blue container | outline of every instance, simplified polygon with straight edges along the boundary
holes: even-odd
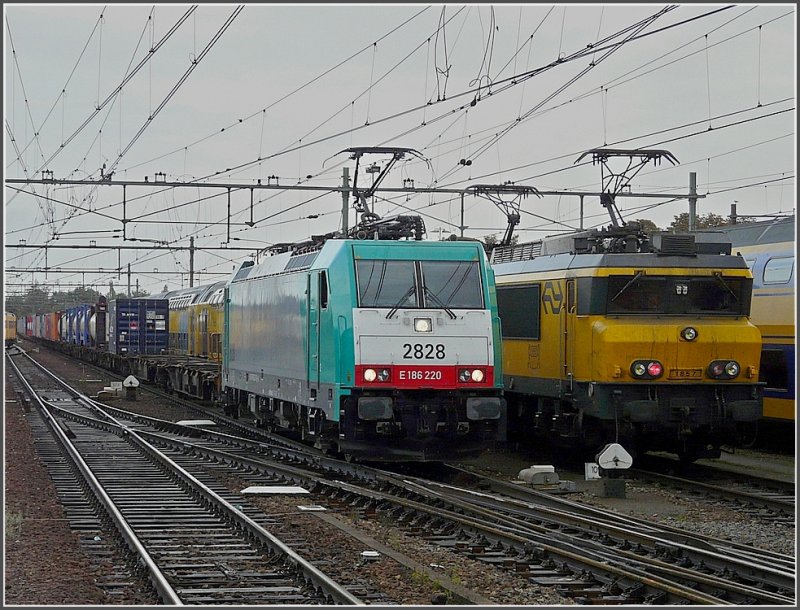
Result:
[[[109,352],[116,354],[161,354],[167,352],[169,329],[168,319],[169,311],[167,299],[117,299],[109,301],[107,319],[109,346]]]

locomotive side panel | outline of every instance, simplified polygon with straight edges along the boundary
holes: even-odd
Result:
[[[306,359],[308,346],[307,279],[305,274],[295,274],[259,278],[230,285],[228,291],[227,314],[229,318],[227,330],[228,357],[223,381],[225,385],[259,395],[304,404],[308,402]]]

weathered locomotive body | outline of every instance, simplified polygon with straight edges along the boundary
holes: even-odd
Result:
[[[687,460],[719,456],[721,444],[734,443],[750,433],[761,413],[762,394],[758,379],[761,336],[749,319],[753,278],[742,257],[730,255],[730,245],[711,236],[656,234],[652,239],[623,227],[495,249],[492,260],[497,280],[498,305],[503,329],[504,378],[510,420],[516,429],[541,434],[565,446],[584,445],[587,457],[608,442],[619,442],[635,453],[654,449],[674,453]]]

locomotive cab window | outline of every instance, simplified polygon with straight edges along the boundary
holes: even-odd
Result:
[[[726,278],[719,274],[711,277],[645,276],[642,272],[632,276],[610,276],[607,281],[606,314],[655,314],[678,315],[690,313],[701,314],[748,315],[750,303],[749,294],[753,280],[742,278]],[[595,283],[594,290],[602,289],[601,283]]]
[[[507,338],[532,339],[536,340],[540,339],[540,284],[525,286],[497,286],[497,292],[498,314],[501,319],[502,337]]]
[[[483,307],[483,297],[478,263],[471,261],[421,261],[421,265],[425,306],[430,308],[443,307],[465,309],[477,309]]]
[[[419,307],[416,291],[415,266],[413,261],[388,260],[358,260],[356,264],[359,299],[359,307]]]
[[[320,305],[321,309],[327,309],[328,305],[328,292],[327,273],[323,270],[319,275],[319,293]]]
[[[484,306],[479,264],[474,261],[430,261],[362,260],[356,261],[356,267],[360,307],[405,308],[436,308],[480,309]]]

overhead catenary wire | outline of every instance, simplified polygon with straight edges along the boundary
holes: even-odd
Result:
[[[150,51],[137,65],[133,70],[129,72],[107,97],[94,110],[85,120],[70,136],[66,138],[56,150],[34,173],[34,176],[38,174],[51,163],[94,118],[103,108],[115,98],[138,72],[143,67],[148,64],[158,51],[196,9],[198,5],[193,5],[186,12],[158,42],[152,46]]]
[[[168,201],[166,205],[169,206],[171,205]],[[305,143],[305,141],[302,142]]]

